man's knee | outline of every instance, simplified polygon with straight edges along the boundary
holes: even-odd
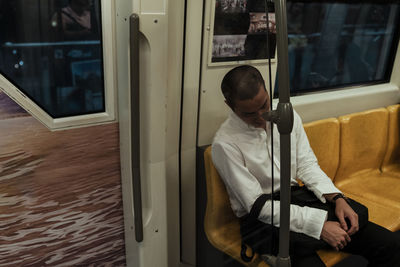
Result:
[[[370,266],[375,266],[386,267],[397,266],[400,262],[400,237],[398,234],[390,232],[385,235],[385,238],[381,239],[379,244],[374,245],[375,248],[369,258]]]

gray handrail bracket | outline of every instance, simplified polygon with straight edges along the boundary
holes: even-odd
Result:
[[[277,108],[278,117],[277,124],[278,130],[280,134],[289,134],[292,132],[294,119],[293,110],[292,104],[290,102],[286,103],[279,102]]]

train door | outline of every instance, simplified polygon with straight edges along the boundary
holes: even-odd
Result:
[[[179,261],[179,214],[178,157],[181,69],[182,58],[183,2],[125,0],[121,1],[95,0],[22,0],[10,1],[0,0],[0,156],[0,266],[71,266],[75,265],[94,266],[98,265],[117,266],[177,266]],[[133,185],[132,177],[140,166],[141,186]],[[132,86],[139,91],[139,99],[131,92]],[[134,157],[140,158],[140,165],[131,162]],[[135,142],[132,136],[141,136]],[[138,211],[133,208],[140,204]]]
[[[180,113],[183,46],[184,1],[144,0],[140,1],[116,1],[118,66],[119,110],[122,177],[122,184],[124,199],[125,238],[127,262],[129,266],[179,266],[180,259],[179,212],[179,147]],[[135,85],[139,90],[139,107],[135,107],[135,100],[131,100]],[[136,144],[140,144],[140,154],[135,156]],[[140,172],[140,184],[135,179]],[[135,115],[135,109],[140,113]],[[140,164],[135,160],[140,158]],[[143,217],[138,220],[139,214]],[[140,138],[134,140],[135,136]]]

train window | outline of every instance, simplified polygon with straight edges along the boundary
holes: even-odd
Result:
[[[56,118],[105,112],[105,93],[103,63],[103,45],[102,36],[100,0],[17,0],[13,1],[5,0],[0,0],[0,74],[4,77],[50,116]]]
[[[288,0],[287,9],[289,64],[291,95],[298,95],[303,93],[356,85],[389,82],[399,39],[400,15],[400,6],[399,1],[322,1]]]

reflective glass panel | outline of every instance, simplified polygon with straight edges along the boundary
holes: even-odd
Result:
[[[0,0],[0,73],[4,76],[50,115],[54,118],[100,112],[105,111],[104,96],[104,77],[103,72],[100,0]]]
[[[298,1],[288,0],[287,7],[290,82],[292,96],[306,92],[336,88],[353,85],[378,83],[389,81],[399,40],[399,18],[400,10],[398,1],[343,1]]]

